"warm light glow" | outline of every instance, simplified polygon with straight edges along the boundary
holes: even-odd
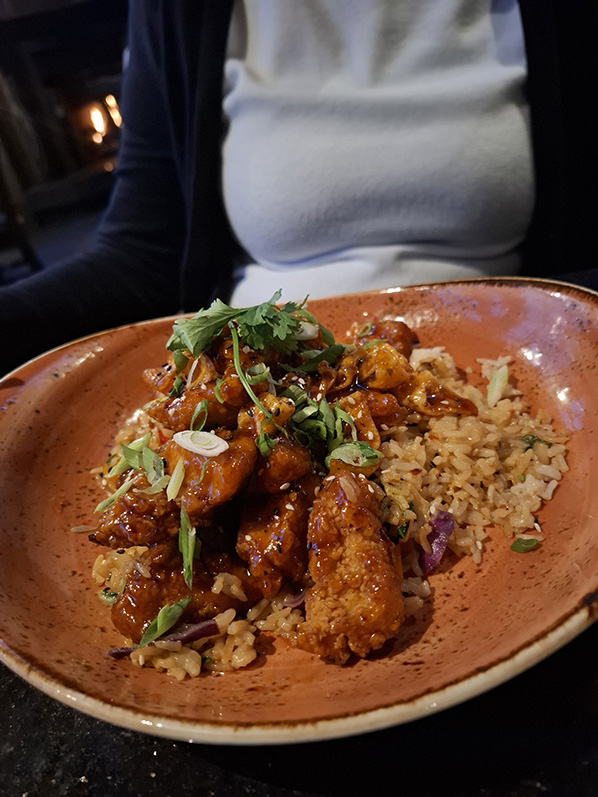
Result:
[[[110,94],[105,96],[104,101],[108,109],[108,111],[115,126],[120,127],[122,123],[122,118],[120,113],[118,104],[114,96]]]
[[[101,133],[97,132],[96,132],[92,134],[92,141],[97,144],[101,144],[103,140],[103,137]]]
[[[96,107],[92,107],[90,111],[90,116],[91,122],[96,132],[102,136],[106,133],[106,123],[104,115],[100,108]],[[94,135],[94,141],[96,140]]]

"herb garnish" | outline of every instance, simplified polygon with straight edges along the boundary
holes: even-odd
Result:
[[[537,547],[539,543],[537,539],[529,538],[516,538],[509,548],[514,552],[523,553],[529,552]]]
[[[539,442],[546,445],[550,448],[553,444],[549,442],[536,435],[530,434],[524,436],[521,438],[525,445],[524,452],[529,450],[533,448],[535,442]]]
[[[204,399],[199,402],[194,411],[191,419],[190,426],[190,431],[202,431],[208,418],[208,411],[209,403],[207,399]],[[201,413],[203,417],[196,425],[196,420]]]
[[[103,512],[118,500],[123,495],[129,490],[133,483],[133,477],[130,477],[112,494],[97,505],[94,512],[99,513]]]
[[[156,640],[172,627],[180,618],[191,599],[190,595],[174,604],[163,606],[157,616],[149,625],[143,635],[139,643],[139,648],[143,647]]]
[[[304,307],[305,301],[300,304],[288,302],[280,308],[276,305],[283,292],[279,289],[268,301],[252,307],[244,308],[234,308],[217,299],[206,309],[202,309],[191,318],[182,318],[175,321],[172,335],[167,344],[167,349],[174,351],[188,351],[196,357],[208,348],[212,342],[223,330],[229,324],[234,321],[237,327],[239,338],[253,349],[260,351],[273,349],[283,354],[288,354],[298,350],[302,340],[301,334],[303,321],[313,324],[321,331],[322,339],[328,347],[335,343],[332,334],[320,324]]]
[[[196,529],[191,525],[186,510],[181,505],[180,519],[180,523],[178,539],[178,546],[183,558],[183,568],[184,580],[190,590],[192,586],[193,572],[193,560],[196,543]]]
[[[328,456],[325,461],[325,464],[329,469],[331,460],[337,459],[354,467],[366,467],[375,464],[382,458],[382,454],[374,449],[367,443],[358,441],[342,444],[335,448]]]

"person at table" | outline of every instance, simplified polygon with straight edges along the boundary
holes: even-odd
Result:
[[[573,56],[591,58],[578,41],[578,49],[563,47],[563,9],[556,3],[527,0],[379,0],[365,4],[357,0],[131,0],[129,20],[128,64],[124,72],[122,110],[125,124],[113,194],[90,251],[0,291],[1,370],[64,341],[110,326],[203,307],[216,296],[243,306],[265,300],[281,286],[284,298],[313,297],[456,278],[521,274],[548,276],[595,265],[597,243],[587,223],[590,204],[572,182],[590,178],[590,159],[580,166],[593,136],[579,137],[566,114],[584,82],[595,80],[598,69],[573,72]],[[578,120],[589,120],[577,106]]]

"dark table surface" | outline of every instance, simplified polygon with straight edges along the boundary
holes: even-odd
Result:
[[[594,625],[560,651],[511,681],[460,706],[396,728],[346,739],[293,746],[243,747],[196,745],[148,736],[112,726],[82,714],[43,695],[0,666],[0,794],[10,797],[41,795],[173,795],[263,795],[272,796],[387,794],[507,796],[598,797],[598,625]],[[569,281],[598,288],[597,271],[567,277]]]
[[[6,669],[0,667],[0,792],[7,797],[42,795],[207,795],[361,795],[370,793],[406,795],[497,795],[593,797],[598,794],[598,625],[594,625],[567,646],[513,680],[462,705],[406,725],[361,736],[310,744],[261,747],[226,747],[176,742],[114,727],[75,711],[34,690]]]

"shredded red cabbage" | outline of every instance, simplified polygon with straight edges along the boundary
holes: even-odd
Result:
[[[135,646],[129,646],[127,647],[122,647],[112,648],[106,651],[107,655],[115,659],[121,659],[126,657],[130,655],[136,648]]]
[[[288,595],[284,597],[283,603],[284,607],[297,608],[304,603],[306,590],[304,589],[298,593],[294,595]]]
[[[179,641],[182,644],[187,644],[202,638],[218,635],[220,632],[217,622],[214,620],[207,620],[196,624],[190,625],[180,630],[162,638],[164,641],[175,642]]]
[[[431,553],[427,553],[422,550],[419,557],[419,564],[425,575],[434,569],[442,557],[446,549],[448,541],[454,530],[455,525],[453,516],[447,512],[439,510],[430,521],[431,529],[427,539],[431,547]]]
[[[199,623],[187,626],[178,631],[166,636],[162,637],[162,641],[179,642],[184,645],[197,640],[201,638],[218,635],[220,633],[218,625],[215,620],[207,620]],[[130,655],[139,646],[129,646],[109,649],[106,654],[115,659],[121,659]],[[147,646],[153,646],[153,641]]]

